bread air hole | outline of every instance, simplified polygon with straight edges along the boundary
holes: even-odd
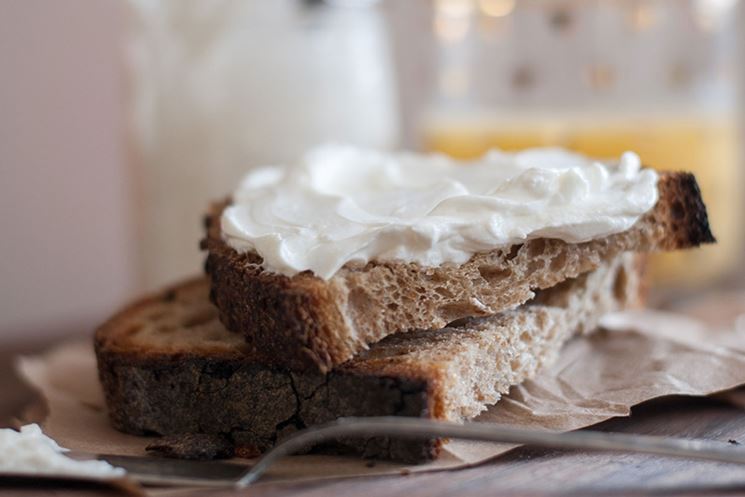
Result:
[[[509,253],[506,254],[505,258],[508,262],[514,259],[518,256],[520,250],[523,245],[524,244],[518,244],[510,247]]]
[[[478,267],[478,271],[482,278],[488,283],[494,283],[504,279],[509,278],[512,274],[512,270],[508,268],[502,268],[498,266],[493,266],[483,265]]]
[[[452,298],[454,295],[450,290],[444,287],[436,287],[435,290],[436,293],[445,298]]]
[[[360,288],[355,288],[350,291],[348,298],[348,305],[350,310],[356,315],[360,316],[364,316],[366,310],[369,305],[369,297],[366,291]]]
[[[528,255],[531,259],[536,257],[545,253],[546,247],[546,240],[539,238],[541,239],[536,239],[529,242],[526,245],[528,249]]]
[[[613,288],[613,293],[615,298],[621,302],[625,302],[626,298],[626,291],[628,284],[628,275],[624,267],[620,267],[615,277]]]
[[[546,264],[546,260],[536,258],[531,260],[528,265],[527,274],[535,273],[541,270],[545,269]]]
[[[444,321],[451,322],[467,316],[479,316],[484,315],[484,309],[468,302],[456,302],[443,305],[438,308],[437,313]]]
[[[567,254],[564,252],[559,252],[555,257],[551,259],[550,268],[551,272],[556,272],[565,267],[567,263]]]

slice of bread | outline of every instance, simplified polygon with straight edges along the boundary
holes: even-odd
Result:
[[[533,297],[535,289],[549,288],[566,279],[575,277],[626,251],[647,251],[680,249],[714,241],[698,186],[693,175],[684,173],[662,173],[658,184],[659,198],[658,204],[628,231],[584,243],[570,244],[554,239],[537,239],[475,255],[463,265],[447,264],[437,267],[422,267],[414,263],[392,262],[371,262],[364,266],[348,264],[327,282],[306,271],[291,277],[263,270],[261,257],[254,253],[239,254],[221,239],[220,216],[227,203],[214,205],[206,219],[207,238],[202,242],[208,253],[205,268],[212,281],[211,299],[220,310],[220,319],[229,330],[243,334],[261,362],[298,370],[313,368],[326,372],[388,335],[414,329],[437,329],[463,317],[492,315],[519,305]]]
[[[554,360],[563,343],[575,333],[592,330],[603,313],[639,302],[639,261],[628,254],[585,275],[540,293],[529,305],[491,317],[467,319],[441,330],[412,332],[390,336],[326,375],[315,371],[291,372],[261,365],[240,335],[228,332],[218,320],[218,312],[208,299],[209,284],[206,279],[193,280],[131,305],[96,330],[95,343],[99,372],[111,421],[117,429],[134,434],[171,434],[207,433],[228,435],[240,453],[263,451],[294,430],[346,416],[408,416],[457,421],[473,418],[516,384],[534,376],[541,367]],[[435,457],[440,444],[438,440],[393,440],[377,437],[364,440],[346,440],[332,446],[334,451],[352,451],[371,457],[417,462]]]

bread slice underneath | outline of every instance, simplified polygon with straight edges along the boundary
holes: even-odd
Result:
[[[492,315],[532,299],[535,289],[549,288],[564,280],[594,269],[622,252],[680,249],[714,241],[696,180],[690,173],[662,173],[658,184],[659,202],[628,231],[584,243],[570,244],[556,239],[537,239],[475,255],[463,265],[447,264],[437,267],[422,267],[414,263],[392,262],[371,262],[364,266],[348,264],[327,282],[307,271],[290,277],[264,270],[256,253],[238,253],[221,239],[220,216],[226,204],[214,205],[206,220],[207,236],[203,244],[208,252],[205,268],[212,281],[211,298],[220,311],[220,318],[229,330],[243,334],[259,361],[295,370],[317,369],[325,373],[389,334],[416,329],[437,329],[463,317]]]
[[[638,260],[628,253],[592,272],[540,293],[530,304],[488,318],[469,318],[442,330],[417,331],[389,336],[329,373],[284,371],[260,365],[240,335],[227,332],[218,320],[216,308],[208,301],[209,284],[206,279],[192,280],[129,306],[98,329],[94,339],[99,371],[111,420],[116,429],[135,434],[161,434],[214,433],[227,435],[241,453],[267,450],[280,438],[296,430],[345,416],[409,416],[455,421],[471,419],[515,385],[534,376],[539,369],[555,359],[563,343],[575,333],[593,329],[602,313],[638,303],[640,286]],[[364,440],[344,440],[332,446],[333,451],[353,451],[371,457],[417,462],[437,456],[440,440],[393,440],[377,437]]]

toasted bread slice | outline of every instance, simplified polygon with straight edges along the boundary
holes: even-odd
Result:
[[[325,372],[390,334],[415,329],[437,329],[463,317],[492,315],[532,299],[535,289],[544,289],[593,269],[621,253],[680,249],[714,241],[698,186],[693,175],[684,173],[662,173],[659,182],[659,202],[628,231],[585,243],[571,244],[556,239],[537,239],[475,255],[463,265],[447,264],[437,267],[422,267],[414,263],[392,262],[371,262],[364,266],[348,264],[327,282],[307,272],[290,277],[264,270],[256,253],[238,253],[221,239],[220,217],[226,203],[215,205],[206,219],[207,237],[202,244],[209,251],[205,267],[212,280],[211,298],[220,311],[220,319],[229,330],[243,334],[261,362],[298,370],[313,368]]]
[[[111,422],[115,427],[129,433],[166,435],[196,433],[227,434],[236,445],[238,454],[264,450],[292,431],[345,416],[409,416],[455,421],[471,419],[515,385],[533,376],[542,366],[554,360],[563,343],[575,333],[593,329],[602,313],[638,303],[640,281],[637,261],[628,254],[576,279],[570,280],[542,293],[529,305],[488,318],[470,318],[443,330],[418,331],[390,336],[326,375],[316,371],[290,372],[262,365],[240,335],[226,331],[218,319],[218,311],[208,300],[209,285],[206,279],[193,280],[129,306],[97,330],[94,344]],[[391,440],[378,437],[365,440],[345,440],[333,446],[335,451],[353,451],[367,456],[414,462],[429,459],[438,454],[439,440]]]

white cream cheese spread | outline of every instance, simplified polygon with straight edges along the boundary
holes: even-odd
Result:
[[[642,169],[638,155],[627,151],[616,163],[602,163],[558,148],[532,149],[513,154],[494,150],[475,161],[460,162],[441,155],[394,154],[331,144],[311,150],[295,165],[261,167],[248,173],[232,196],[233,203],[224,210],[221,221],[222,235],[227,244],[240,252],[255,251],[263,258],[264,269],[290,276],[308,270],[326,280],[347,263],[391,260],[416,262],[424,266],[466,262],[473,254],[535,238],[558,238],[573,244],[627,230],[657,202],[657,174],[652,169]]]
[[[0,429],[0,473],[40,475],[71,476],[105,479],[123,477],[125,473],[124,469],[115,467],[104,461],[94,460],[75,460],[63,454],[68,450],[61,447],[51,438],[45,435],[37,424],[30,424],[22,427],[20,431],[9,429]]]

